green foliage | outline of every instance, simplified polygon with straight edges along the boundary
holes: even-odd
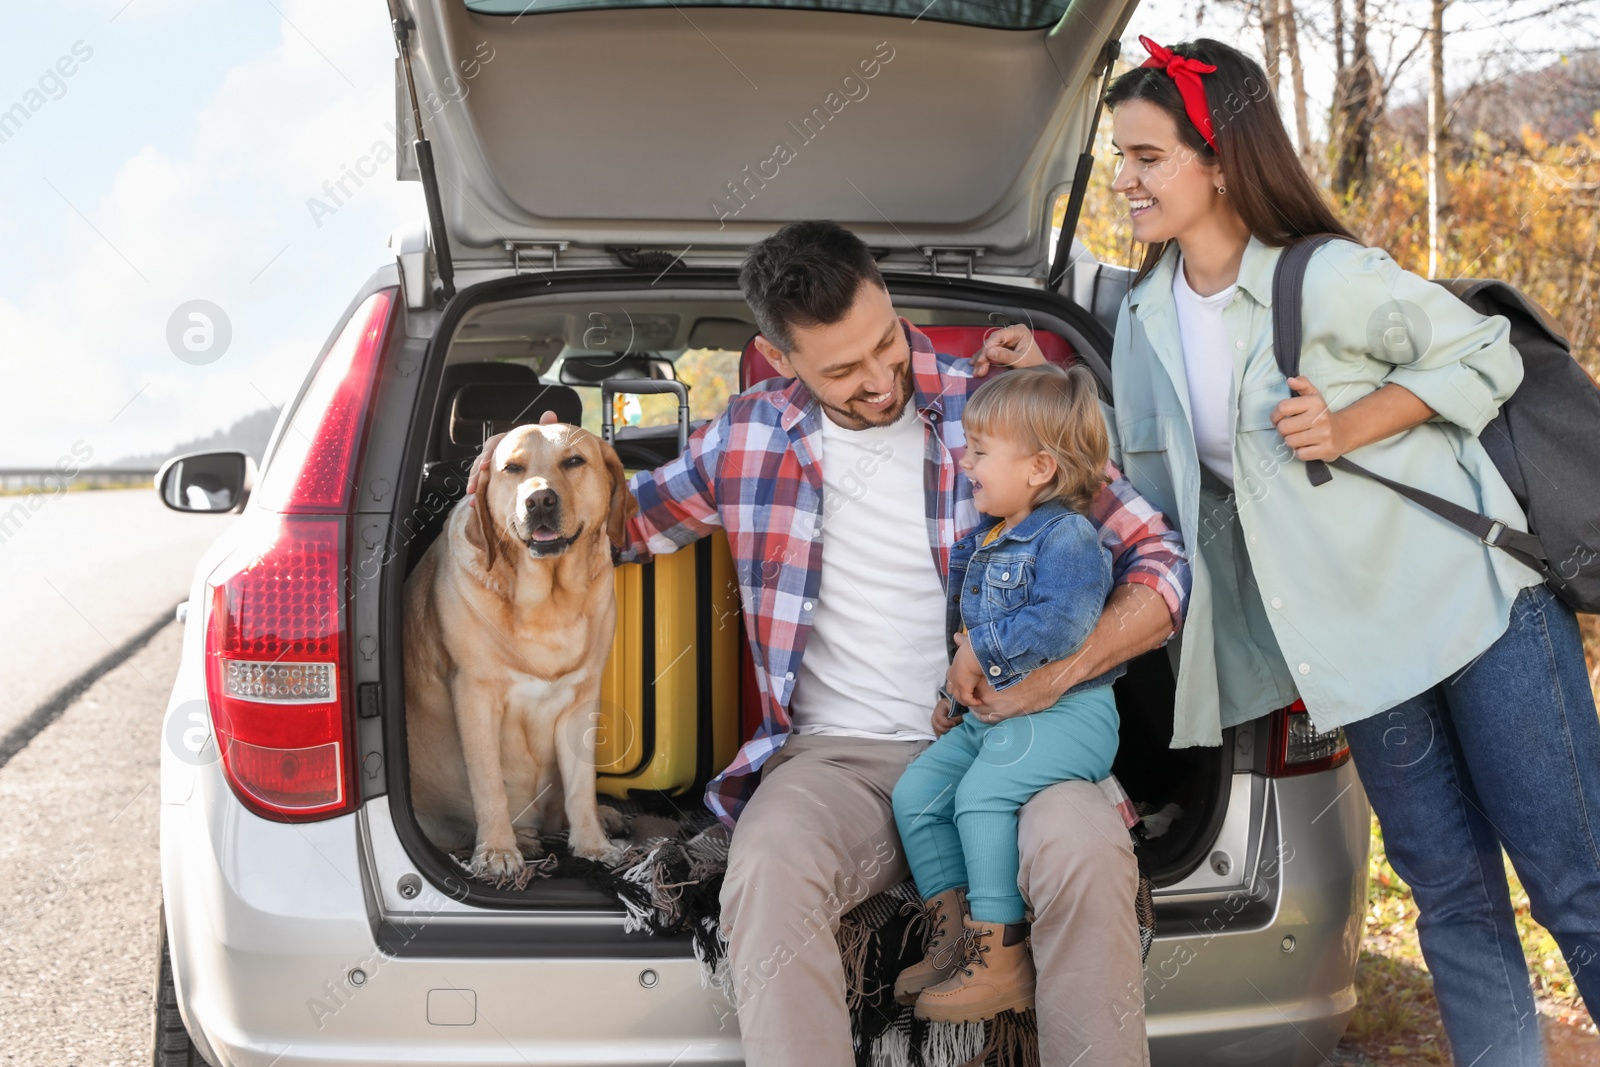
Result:
[[[708,420],[721,413],[737,389],[740,352],[719,349],[691,349],[685,351],[674,364],[678,379],[689,387],[690,416],[692,420]],[[658,394],[636,397],[619,396],[614,399],[618,409],[614,412],[615,425],[664,426],[677,424],[677,398]],[[599,388],[583,387],[581,391],[585,410],[583,427],[596,434],[600,433]],[[628,412],[638,415],[636,422],[628,418]]]

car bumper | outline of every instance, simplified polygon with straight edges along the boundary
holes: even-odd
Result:
[[[719,992],[702,987],[699,964],[692,958],[467,958],[394,956],[378,951],[355,815],[297,826],[267,822],[241,809],[213,767],[201,773],[187,801],[162,805],[162,863],[169,938],[183,1016],[199,1049],[218,1067],[311,1067],[315,1065],[506,1065],[737,1064],[742,1062],[736,1019]],[[1320,1064],[1336,1044],[1355,1002],[1353,979],[1364,908],[1368,810],[1352,766],[1322,776],[1271,782],[1253,889],[1213,895],[1159,932],[1145,970],[1147,1022],[1153,1064]]]
[[[705,1065],[742,1063],[736,1019],[719,992],[702,987],[699,963],[688,957],[658,959],[408,958],[379,952],[359,850],[356,815],[292,826],[259,819],[234,802],[218,775],[202,773],[189,802],[162,806],[163,896],[178,999],[192,1039],[216,1067],[312,1067],[316,1065]]]
[[[1352,763],[1329,772],[1268,782],[1268,809],[1254,866],[1255,888],[1215,895],[1158,931],[1145,968],[1146,1015],[1153,1065],[1258,1064],[1292,1067],[1319,1065],[1330,1059],[1356,1002],[1354,977],[1365,912],[1370,811]]]

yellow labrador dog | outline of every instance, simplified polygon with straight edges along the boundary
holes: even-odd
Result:
[[[443,850],[473,846],[471,873],[496,879],[517,874],[540,851],[539,836],[568,826],[571,852],[597,860],[613,852],[600,812],[619,830],[620,816],[596,802],[594,744],[602,671],[616,627],[610,542],[620,541],[636,506],[615,451],[593,434],[568,424],[523,425],[484,444],[489,460],[475,495],[459,502],[407,581],[404,641],[408,744],[413,805],[423,833]]]

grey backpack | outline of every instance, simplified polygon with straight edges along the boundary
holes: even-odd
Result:
[[[1600,614],[1600,386],[1573,357],[1564,331],[1535,303],[1511,285],[1497,280],[1463,278],[1437,281],[1479,314],[1504,316],[1510,321],[1510,340],[1524,362],[1524,380],[1481,434],[1479,439],[1524,510],[1531,532],[1527,533],[1422,490],[1378,475],[1343,457],[1330,463],[1306,461],[1307,477],[1314,486],[1331,479],[1329,467],[1375,480],[1543,573],[1552,591],[1577,611]],[[1303,280],[1312,252],[1335,236],[1319,235],[1287,247],[1278,262],[1273,282],[1274,346],[1277,363],[1286,377],[1297,376],[1301,356]]]

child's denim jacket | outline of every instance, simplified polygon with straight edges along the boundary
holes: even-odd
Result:
[[[1112,586],[1111,553],[1100,541],[1095,523],[1063,503],[1053,500],[1034,509],[1021,523],[1002,532],[993,543],[979,548],[988,531],[1000,520],[993,518],[954,544],[950,552],[947,592],[947,632],[952,656],[955,650],[953,635],[965,625],[972,648],[988,682],[997,690],[1007,688],[1038,667],[1067,657],[1084,643],[1098,621]],[[1071,687],[1069,693],[1109,684],[1126,672],[1123,664]]]

